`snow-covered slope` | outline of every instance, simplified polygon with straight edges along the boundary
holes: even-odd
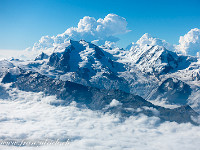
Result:
[[[162,46],[171,51],[172,51],[174,50],[174,46],[170,44],[164,40],[157,38],[151,36],[150,34],[146,33],[135,43],[136,44],[132,43],[132,46],[136,46],[141,47],[139,48],[146,46],[144,45],[153,46],[159,45],[157,46]]]
[[[137,44],[133,44],[130,50],[129,56],[132,60],[143,72],[147,72],[155,74],[165,74],[171,72],[175,72],[175,71],[187,68],[191,63],[192,62],[196,62],[197,60],[196,58],[192,58],[187,56],[179,56],[174,52],[170,51],[170,45],[166,42],[163,40],[159,40],[161,39],[154,38],[147,34],[145,34],[135,43]]]
[[[48,47],[37,48],[34,53],[37,57],[29,61],[21,61],[14,59],[9,62],[24,70],[29,70],[40,73],[49,77],[65,81],[69,81],[88,86],[91,86],[103,89],[117,89],[141,96],[145,99],[163,101],[169,104],[186,104],[194,102],[190,96],[198,97],[200,85],[199,76],[200,60],[196,57],[188,56],[184,56],[172,51],[173,47],[165,41],[160,39],[151,37],[149,34],[144,34],[136,43],[132,43],[130,50],[126,50],[115,47],[113,48],[109,47],[109,45],[99,46],[83,40],[77,41],[70,40],[55,44]],[[181,94],[179,90],[175,88],[172,95],[176,98],[177,96],[177,100],[182,102],[175,102],[176,100],[170,97],[169,91],[161,94],[156,90],[164,84],[168,90],[171,84],[165,84],[166,80],[171,78],[183,84],[191,89],[191,90],[184,99],[181,98]]]
[[[13,60],[13,64],[14,63],[21,68],[39,72],[48,76],[65,81],[70,81],[78,83],[85,85],[94,86],[100,88],[112,89],[112,88],[116,89],[120,89],[128,92],[129,90],[127,81],[117,75],[121,72],[124,72],[126,69],[124,64],[118,62],[116,57],[110,53],[106,51],[107,47],[102,48],[90,43],[83,40],[77,41],[70,40],[63,45],[55,46],[53,50],[49,50],[50,53],[45,54],[43,52],[39,55],[38,55],[34,61],[29,61],[21,62]]]
[[[185,105],[187,102],[188,97],[192,94],[191,93],[192,90],[189,85],[177,79],[173,78],[169,78],[162,82],[162,83],[152,94],[151,96],[150,94],[148,99],[153,100],[157,100],[157,99],[168,102],[172,104],[179,104]]]
[[[13,63],[9,62],[11,61],[5,60],[0,60],[0,78],[4,73],[5,72],[9,69],[14,67]]]

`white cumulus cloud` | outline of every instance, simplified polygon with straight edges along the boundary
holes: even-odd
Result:
[[[199,55],[200,51],[200,29],[196,28],[192,29],[188,32],[188,33],[183,36],[180,37],[179,41],[179,45],[177,47],[177,51],[178,51],[186,55],[190,55],[194,56]]]
[[[63,33],[56,36],[51,37],[47,36],[43,36],[39,41],[38,43],[35,43],[33,49],[39,49],[39,50],[43,49],[47,49],[54,46],[58,44],[61,44],[70,39],[77,40],[77,41],[83,39],[89,42],[93,42],[96,44],[101,45],[105,44],[106,41],[112,42],[116,42],[120,39],[116,37],[116,35],[121,34],[127,33],[129,31],[127,28],[127,23],[126,19],[122,17],[115,14],[108,14],[104,19],[100,18],[96,20],[94,17],[85,16],[82,20],[81,18],[77,26],[78,27],[73,27],[69,28]]]
[[[115,35],[120,34],[122,34],[128,32],[127,27],[127,23],[126,19],[115,14],[108,14],[104,19],[100,18],[97,20],[93,17],[86,16],[82,19],[79,22],[77,27],[72,27],[68,29],[62,34],[57,36],[56,38],[58,38],[67,37],[72,39],[77,40],[83,39],[87,41],[91,41],[98,40],[99,42],[99,44],[104,44],[106,40],[107,41],[115,42],[119,40]]]

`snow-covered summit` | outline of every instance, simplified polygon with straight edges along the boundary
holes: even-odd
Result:
[[[179,55],[178,55],[174,52],[167,50],[165,47],[157,45],[156,46],[152,45],[147,45],[147,44],[140,47],[136,46],[135,47],[133,46],[130,51],[129,56],[132,59],[133,63],[137,65],[142,71],[151,73],[156,74],[164,74],[175,71],[184,69],[188,67],[193,61],[197,61],[197,59],[185,56]]]
[[[141,48],[148,46],[155,46],[159,45],[157,46],[162,46],[169,50],[173,51],[173,46],[169,44],[169,43],[164,40],[162,40],[158,38],[152,37],[150,34],[146,33],[135,43],[132,42],[128,47],[130,47],[130,49],[132,49],[136,47]]]
[[[63,33],[59,34],[55,36],[43,36],[39,41],[34,44],[34,46],[27,49],[27,54],[30,53],[35,56],[35,54],[39,51],[46,52],[52,51],[53,48],[58,46],[65,45],[65,47],[69,40],[73,40],[78,41],[82,39],[95,44],[99,46],[102,45],[113,45],[113,42],[118,42],[119,38],[115,36],[118,34],[122,34],[131,31],[127,29],[127,23],[126,19],[122,17],[115,14],[108,14],[104,19],[100,18],[96,20],[94,17],[85,16],[82,20],[81,18],[77,26],[78,27],[73,27],[69,28]]]
[[[54,50],[49,56],[48,64],[55,67],[59,65],[60,65],[69,69],[64,71],[77,72],[80,68],[84,68],[91,72],[93,72],[93,70],[104,70],[104,72],[109,71],[116,72],[120,70],[120,69],[119,65],[117,69],[116,65],[118,65],[113,60],[113,56],[99,47],[89,42],[83,41],[85,40],[76,41],[70,40],[69,42],[68,40],[68,45],[63,47],[61,46],[56,46]],[[64,68],[60,68],[61,70]]]
[[[55,78],[66,81],[71,81],[85,85],[94,86],[96,87],[109,89],[113,87],[114,88],[128,90],[126,81],[122,78],[118,76],[118,72],[124,72],[126,69],[124,64],[118,62],[118,58],[114,55],[120,56],[118,52],[123,51],[118,48],[113,49],[108,46],[104,46],[100,47],[90,42],[86,42],[85,40],[76,41],[72,40],[68,40],[63,43],[55,45],[54,46],[37,52],[38,54],[34,61],[16,62],[20,68],[22,68],[42,73],[43,74]]]

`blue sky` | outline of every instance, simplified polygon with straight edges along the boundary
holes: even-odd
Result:
[[[149,33],[153,36],[158,37],[167,41],[172,44],[177,44],[180,36],[186,34],[191,28],[200,28],[200,1],[198,0],[150,0],[85,0],[0,0],[0,49],[14,49],[21,50],[31,46],[36,42],[44,35],[48,35],[52,36],[64,32],[68,27],[77,26],[77,22],[85,16],[95,17],[96,19],[103,18],[109,13],[113,13],[126,18],[128,25],[128,29],[133,30],[127,34],[119,35],[120,39],[119,44],[123,48],[131,42],[135,42],[137,40],[145,33]]]

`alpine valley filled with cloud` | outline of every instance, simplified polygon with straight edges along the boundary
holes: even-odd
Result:
[[[109,149],[118,150],[156,150],[160,149],[167,150],[199,150],[200,144],[200,29],[194,28],[184,35],[180,37],[179,44],[175,45],[146,33],[139,39],[122,48],[118,47],[117,42],[120,40],[117,35],[131,32],[128,28],[126,19],[115,14],[109,14],[103,18],[96,19],[93,17],[86,16],[80,20],[77,26],[69,28],[63,33],[55,36],[43,36],[37,43],[23,51],[13,51],[7,54],[1,52],[0,59],[0,149],[4,150],[17,149],[34,149],[56,149],[87,150],[91,149],[98,150],[105,150]],[[25,143],[31,141],[36,143],[44,140],[59,141],[59,145],[41,144],[32,145]],[[2,143],[6,141],[11,144]]]

